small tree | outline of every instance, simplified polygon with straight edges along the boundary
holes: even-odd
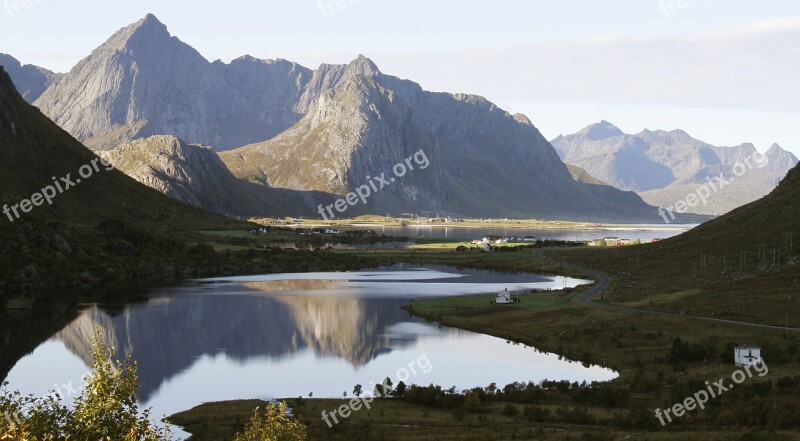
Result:
[[[7,413],[14,416],[7,428],[0,422],[0,440],[110,440],[133,441],[162,441],[170,439],[169,430],[155,427],[150,420],[150,411],[146,410],[139,414],[136,393],[138,387],[137,366],[129,357],[124,362],[112,360],[114,349],[102,344],[102,329],[98,326],[91,341],[93,361],[92,372],[85,380],[86,386],[71,409],[61,403],[61,397],[53,394],[44,398],[22,397],[19,392],[11,393],[5,391],[0,397],[0,414]]]
[[[271,403],[261,410],[259,408],[255,409],[254,414],[250,421],[242,432],[236,434],[234,441],[306,441],[308,436],[306,427],[296,419],[292,418],[287,415],[287,407],[285,403],[281,402],[276,405]]]
[[[394,395],[399,398],[403,398],[405,394],[407,388],[406,384],[402,381],[399,381],[394,391]]]
[[[474,412],[479,410],[481,406],[481,401],[477,393],[471,392],[467,394],[464,406],[464,409],[469,412]]]

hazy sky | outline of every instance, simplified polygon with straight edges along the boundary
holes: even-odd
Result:
[[[124,2],[113,0],[0,0],[0,50],[23,61],[64,73],[117,30],[151,12],[169,27],[169,31],[210,59],[230,60],[244,54],[265,58],[285,58],[313,68],[322,63],[346,63],[361,53],[373,59],[383,72],[416,81],[429,90],[482,94],[508,111],[526,113],[547,138],[574,131],[605,118],[631,134],[644,129],[683,129],[699,139],[722,146],[751,142],[762,151],[775,142],[800,155],[800,2],[795,0],[499,0],[353,0],[153,1]]]

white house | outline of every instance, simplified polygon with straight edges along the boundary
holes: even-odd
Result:
[[[340,231],[335,229],[325,229],[324,232],[324,234],[330,234],[335,235],[340,234]]]
[[[490,244],[489,243],[485,243],[484,246],[484,251],[487,252],[492,252],[494,251],[494,247]]]
[[[763,363],[761,356],[761,348],[753,346],[741,346],[735,348],[735,363],[737,367],[751,366]]]
[[[514,302],[511,296],[511,294],[507,289],[504,291],[499,293],[495,301],[496,304],[509,304],[514,303]]]

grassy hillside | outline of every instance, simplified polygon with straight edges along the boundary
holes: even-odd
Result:
[[[184,235],[193,230],[246,228],[247,224],[180,203],[136,182],[122,173],[104,166],[94,154],[21,98],[6,73],[0,68],[0,202],[8,212],[0,216],[0,295],[4,290],[31,289],[54,285],[68,287],[91,285],[106,277],[117,276],[120,269],[129,269],[140,275],[140,265],[149,266],[143,273],[174,272],[173,268],[160,260],[159,256],[168,257],[177,249],[182,249]],[[50,193],[50,204],[41,196],[32,195]],[[74,184],[68,184],[60,178],[67,178]],[[96,273],[100,267],[104,272],[103,276]],[[58,184],[64,192],[58,193]],[[30,205],[22,200],[31,199]]]
[[[59,179],[69,174],[73,181],[80,180],[79,169],[86,164],[90,166],[97,156],[43,115],[34,107],[27,104],[17,92],[5,71],[0,71],[0,164],[0,199],[2,203],[12,205],[53,183],[53,177]],[[92,167],[92,175],[56,197],[52,205],[37,206],[31,214],[36,217],[61,220],[73,223],[95,223],[102,219],[112,217],[138,224],[157,224],[161,227],[181,229],[199,227],[224,227],[233,224],[229,219],[172,200],[145,186],[139,184],[119,171],[107,171],[99,164],[100,171]],[[7,216],[2,226],[9,224]]]
[[[783,326],[800,327],[800,201],[800,171],[796,167],[770,195],[676,237],[658,243],[641,246],[598,250],[576,250],[553,255],[596,268],[614,275],[615,279],[602,301],[633,307],[739,320]]]

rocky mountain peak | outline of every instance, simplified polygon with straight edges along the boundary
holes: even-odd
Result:
[[[161,22],[153,14],[149,14],[140,20],[128,26],[123,28],[113,35],[103,46],[119,49],[127,48],[130,49],[140,47],[144,44],[151,44],[170,39],[172,38],[166,26]]]
[[[356,59],[349,63],[347,67],[348,72],[352,75],[370,76],[374,76],[380,74],[380,70],[374,62],[368,58],[360,54]]]
[[[779,144],[775,143],[774,142],[770,148],[769,148],[765,154],[768,156],[779,155],[783,155],[787,154],[792,155],[791,153],[782,148]]]
[[[589,126],[578,133],[581,134],[590,140],[597,141],[603,140],[618,136],[624,135],[624,132],[617,127],[604,120],[603,121]]]
[[[776,143],[775,142],[765,154],[769,161],[769,168],[776,170],[788,170],[794,168],[798,163],[798,158],[790,152],[785,150]]]
[[[532,126],[533,124],[529,118],[524,114],[520,113],[518,113],[513,115],[514,120],[519,123],[524,125],[528,125]]]

